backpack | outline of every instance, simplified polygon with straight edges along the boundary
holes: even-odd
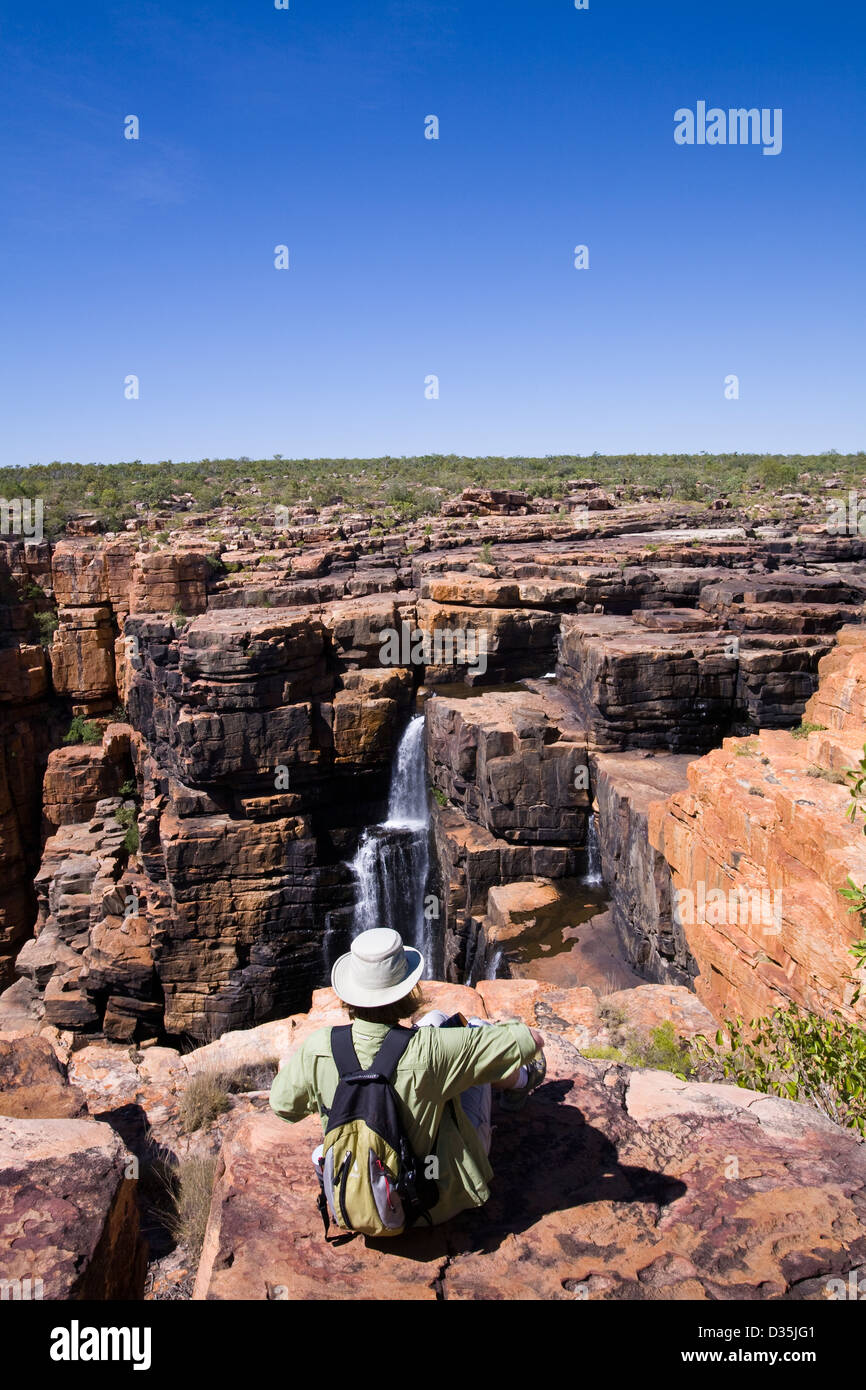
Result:
[[[401,1120],[391,1078],[416,1029],[391,1028],[367,1071],[361,1068],[352,1041],[351,1025],[331,1029],[331,1050],[340,1077],[328,1117],[322,1149],[320,1207],[327,1237],[329,1219],[344,1230],[375,1237],[399,1235],[423,1216],[431,1225],[429,1213],[439,1199],[436,1181],[424,1175],[424,1165],[413,1152]]]

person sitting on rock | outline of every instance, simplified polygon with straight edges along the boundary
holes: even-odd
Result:
[[[518,1110],[546,1075],[542,1034],[519,1022],[493,1024],[480,1018],[450,1019],[441,1011],[432,1011],[419,1020],[392,1077],[405,1134],[418,1158],[436,1155],[438,1199],[427,1216],[431,1224],[443,1223],[461,1211],[482,1205],[489,1199],[492,1087],[501,1092],[501,1105]],[[424,1002],[418,983],[424,968],[424,958],[392,929],[372,929],[359,934],[333,968],[330,982],[352,1018],[351,1039],[360,1066],[368,1069],[390,1031],[417,1012]],[[269,1102],[276,1115],[293,1123],[318,1111],[325,1131],[340,1077],[331,1049],[331,1029],[325,1026],[311,1034],[289,1056],[273,1082]],[[321,1176],[321,1145],[312,1157]]]

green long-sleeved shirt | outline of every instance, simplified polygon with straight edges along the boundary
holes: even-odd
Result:
[[[518,1022],[483,1027],[445,1029],[425,1026],[416,1031],[397,1067],[393,1086],[401,1104],[401,1117],[414,1152],[421,1159],[435,1153],[439,1162],[439,1200],[431,1215],[434,1225],[445,1221],[460,1211],[486,1202],[493,1172],[479,1136],[457,1102],[452,1108],[448,1103],[473,1086],[502,1080],[535,1055],[536,1047],[529,1028]],[[312,1033],[292,1054],[273,1082],[269,1103],[277,1115],[292,1123],[314,1112],[330,1111],[338,1082],[338,1072],[331,1053],[329,1026]],[[388,1030],[384,1025],[355,1020],[351,1037],[361,1066],[369,1067]]]

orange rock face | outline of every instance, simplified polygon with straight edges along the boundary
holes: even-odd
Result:
[[[104,604],[109,598],[102,542],[86,540],[82,541],[60,541],[54,548],[52,556],[52,582],[58,607],[74,607]]]
[[[850,798],[845,787],[817,776],[802,742],[783,732],[766,732],[747,740],[733,740],[688,767],[689,789],[650,807],[649,839],[671,865],[677,919],[700,972],[694,984],[700,997],[715,1015],[760,1016],[789,1001],[823,1015],[837,1008],[848,1018],[866,1018],[866,999],[852,1006],[854,961],[849,946],[862,934],[839,891],[851,873],[859,883],[866,881],[866,837],[845,818]]]
[[[49,688],[44,649],[40,646],[22,645],[0,650],[0,700],[11,704],[24,703],[37,700],[44,696]]]
[[[106,606],[61,609],[59,615],[60,626],[55,633],[50,653],[53,684],[59,694],[68,696],[77,704],[90,704],[112,699],[115,693],[114,635],[110,609]]]
[[[819,669],[819,687],[806,706],[803,718],[805,722],[825,726],[828,738],[818,741],[818,745],[836,740],[842,749],[851,755],[856,749],[859,760],[866,737],[866,632],[858,626],[840,629],[837,646],[822,660]]]
[[[50,755],[43,785],[43,816],[50,833],[59,826],[86,821],[93,815],[97,802],[106,797],[116,796],[124,776],[124,768],[128,760],[123,756],[129,749],[113,748],[114,756],[107,756],[102,743],[94,745],[73,745],[57,749]]]
[[[137,553],[134,558],[129,601],[130,611],[137,613],[152,613],[169,612],[176,608],[183,614],[195,614],[203,612],[207,606],[206,589],[208,568],[206,556],[200,553],[165,550],[151,553]]]

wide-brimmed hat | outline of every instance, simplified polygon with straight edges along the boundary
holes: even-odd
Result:
[[[410,992],[420,977],[424,968],[424,958],[414,947],[405,947],[400,934],[391,929],[377,928],[360,933],[352,942],[350,951],[339,958],[333,966],[331,977],[332,986],[342,1001],[356,1007],[376,1007],[395,1002]]]

